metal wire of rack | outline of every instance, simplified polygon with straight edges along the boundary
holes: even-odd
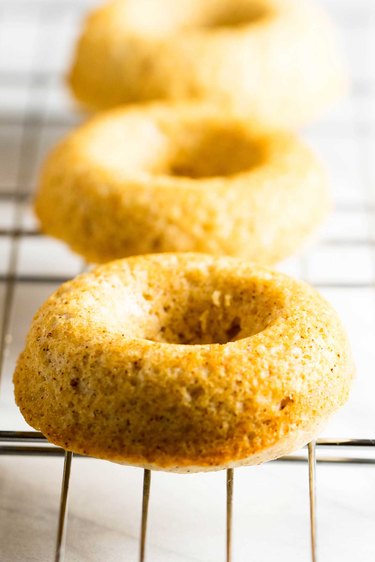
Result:
[[[50,137],[59,136],[60,132],[78,120],[64,104],[54,105],[55,96],[59,87],[60,69],[53,66],[61,39],[72,21],[77,20],[85,6],[85,2],[31,0],[28,4],[18,1],[0,0],[0,44],[2,30],[7,22],[18,21],[22,6],[21,31],[32,24],[34,32],[29,35],[25,52],[20,54],[28,64],[14,67],[0,64],[0,86],[7,94],[4,106],[0,106],[0,132],[4,129],[5,143],[9,131],[16,130],[17,146],[10,150],[16,161],[12,174],[5,169],[5,178],[0,176],[0,220],[0,241],[6,241],[6,265],[0,272],[2,303],[0,349],[0,365],[2,378],[9,378],[7,358],[12,341],[12,316],[16,303],[18,286],[39,287],[59,284],[72,276],[81,267],[77,261],[72,262],[66,271],[22,265],[24,244],[35,244],[38,252],[43,251],[44,238],[29,219],[28,212],[30,197],[35,180],[35,171],[44,149],[51,143]],[[328,129],[332,138],[336,139],[348,132],[358,145],[363,191],[357,198],[337,196],[336,215],[340,220],[348,216],[361,216],[361,228],[353,234],[352,226],[339,235],[332,233],[325,236],[318,246],[330,255],[343,251],[350,260],[352,249],[366,255],[369,265],[361,275],[316,277],[310,273],[314,270],[313,259],[307,255],[298,260],[299,273],[319,289],[336,291],[351,289],[370,292],[375,297],[375,196],[370,187],[369,156],[368,149],[374,138],[375,122],[368,120],[361,110],[366,104],[353,103],[354,109],[345,122],[332,120],[311,133],[311,138],[322,133],[326,138]],[[325,438],[309,444],[308,449],[278,460],[277,462],[307,463],[308,469],[311,547],[311,561],[317,562],[316,515],[316,462],[338,465],[347,464],[375,465],[375,439],[329,439]],[[68,506],[68,493],[73,454],[47,443],[42,434],[34,431],[7,430],[0,431],[0,456],[13,456],[64,457],[60,502],[54,560],[63,562]],[[146,555],[148,505],[151,491],[151,471],[144,470],[143,491],[139,545],[139,561],[144,562]],[[228,469],[226,483],[226,537],[225,558],[227,562],[232,562],[232,520],[234,489],[234,470]],[[347,5],[345,24],[352,30],[361,30],[367,40],[374,28],[365,16],[368,4],[363,3],[361,11],[350,1]],[[361,67],[361,74],[354,77],[353,95],[371,99],[375,84],[369,64]],[[11,98],[22,93],[21,108]],[[34,253],[28,261],[34,261]]]

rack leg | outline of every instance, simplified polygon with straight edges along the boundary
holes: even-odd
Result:
[[[308,460],[309,482],[310,518],[310,526],[311,548],[311,562],[317,562],[317,536],[316,513],[316,454],[315,441],[313,441],[308,444]]]
[[[232,562],[232,527],[233,501],[234,469],[228,469],[226,479],[226,562]]]
[[[148,509],[150,492],[151,482],[151,471],[147,469],[144,470],[143,487],[142,510],[141,533],[139,562],[145,562],[145,557],[146,537],[147,529]]]
[[[68,497],[70,474],[71,470],[72,452],[66,451],[65,454],[62,483],[60,498],[60,502],[58,526],[55,555],[55,562],[63,562],[64,558],[65,543],[66,525],[68,501]]]

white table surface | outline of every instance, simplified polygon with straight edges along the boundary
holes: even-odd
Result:
[[[349,403],[328,425],[323,436],[375,438],[375,96],[375,2],[371,0],[332,0],[324,2],[337,22],[342,37],[352,83],[350,94],[303,135],[323,158],[331,177],[336,208],[315,243],[298,256],[280,265],[281,269],[315,284],[339,311],[351,339],[358,375]],[[74,110],[62,79],[82,14],[92,2],[67,0],[0,0],[0,231],[4,231],[0,238],[0,305],[4,312],[5,277],[14,251],[14,240],[4,232],[18,224],[31,232],[36,226],[26,197],[16,206],[14,194],[32,194],[41,160],[53,143],[82,118]],[[309,561],[307,472],[305,464],[271,463],[258,467],[235,470],[234,535],[234,562]],[[68,528],[66,562],[132,561],[137,560],[143,471],[92,459],[77,459],[73,461]],[[152,480],[147,551],[149,562],[217,562],[224,559],[225,531],[225,472],[201,475],[173,475],[154,472]],[[48,561],[53,559],[62,464],[61,458],[0,457],[0,562]],[[319,562],[375,561],[375,466],[318,465]],[[31,282],[29,277],[73,277],[81,267],[81,261],[62,244],[44,236],[22,236],[16,267],[18,279],[13,296],[0,395],[0,430],[28,429],[13,401],[12,372],[34,312],[58,284]]]

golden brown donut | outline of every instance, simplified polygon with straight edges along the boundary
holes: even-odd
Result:
[[[157,100],[209,100],[242,115],[248,115],[266,125],[289,128],[309,121],[342,92],[344,82],[340,59],[330,23],[318,7],[306,0],[113,0],[91,13],[85,23],[81,38],[78,43],[69,79],[72,91],[78,100],[90,109],[102,109],[129,103]]]
[[[291,134],[268,132],[253,124],[238,120],[210,107],[189,105],[162,105],[116,109],[96,117],[69,135],[50,155],[43,169],[35,204],[36,213],[45,232],[63,240],[90,262],[103,262],[131,255],[159,252],[190,251],[242,257],[264,263],[273,263],[294,252],[324,218],[329,207],[326,179],[319,163],[311,152]]]
[[[72,451],[113,461],[156,469],[185,472],[217,469],[264,462],[299,448],[316,435],[322,425],[347,399],[353,375],[353,367],[345,333],[334,310],[317,292],[307,285],[281,274],[232,258],[219,258],[198,254],[162,254],[130,258],[106,264],[63,285],[46,301],[34,318],[24,350],[18,361],[14,377],[16,400],[27,422],[44,433],[50,441]]]

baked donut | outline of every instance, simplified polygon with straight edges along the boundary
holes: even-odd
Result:
[[[190,472],[261,463],[300,448],[315,436],[326,419],[346,401],[353,376],[353,367],[345,334],[336,313],[318,293],[306,284],[234,258],[220,258],[199,254],[154,254],[111,262],[62,285],[44,304],[34,318],[25,348],[18,361],[14,377],[16,400],[27,422],[40,431],[52,442],[72,451],[121,463],[171,471]]]
[[[294,252],[326,215],[329,205],[325,175],[315,157],[293,136],[287,133],[272,133],[207,106],[189,105],[163,105],[117,109],[96,117],[69,135],[52,153],[44,166],[35,205],[42,230],[68,243],[72,249],[93,262],[103,262],[132,255],[160,252],[190,251],[242,257],[264,263],[275,262]]]
[[[157,100],[209,100],[242,115],[248,115],[266,125],[289,128],[309,121],[342,92],[345,81],[340,58],[330,23],[318,7],[306,0],[113,0],[89,15],[77,47],[69,79],[72,92],[79,101],[90,109],[103,109],[129,103]]]

